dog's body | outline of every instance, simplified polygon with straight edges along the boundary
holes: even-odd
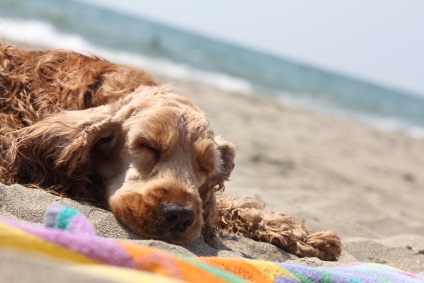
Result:
[[[233,169],[235,152],[232,144],[215,137],[202,111],[187,99],[156,83],[151,76],[140,70],[117,65],[98,58],[62,51],[26,51],[10,46],[0,46],[0,141],[1,145],[0,162],[1,181],[6,184],[19,183],[43,188],[76,199],[80,199],[110,209],[118,220],[142,237],[159,239],[178,244],[186,244],[201,235],[209,245],[216,245],[216,229],[220,228],[272,243],[299,256],[317,256],[323,259],[334,260],[340,253],[340,239],[332,232],[311,232],[288,216],[267,211],[264,207],[250,199],[236,200],[227,196],[216,199],[216,191],[222,191]]]

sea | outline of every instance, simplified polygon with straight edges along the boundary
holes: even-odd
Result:
[[[424,139],[424,94],[413,94],[345,76],[294,61],[190,32],[144,18],[73,0],[0,0],[0,43],[15,41],[50,48],[68,49],[88,54],[94,54],[112,61],[143,68],[150,71],[183,80],[200,82],[242,95],[259,95],[271,97],[277,101],[349,119],[353,119],[385,130],[402,132],[416,138]]]

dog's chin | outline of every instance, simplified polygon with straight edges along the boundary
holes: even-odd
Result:
[[[203,224],[203,219],[201,209],[194,210],[194,219],[192,224],[183,231],[170,227],[167,223],[163,214],[162,210],[158,204],[147,201],[139,193],[128,193],[112,197],[109,202],[109,206],[116,219],[143,239],[148,239],[159,240],[178,245],[184,245],[191,242],[200,236],[201,231]]]
[[[200,228],[199,231],[188,231],[185,233],[176,233],[170,232],[164,235],[156,236],[158,235],[144,235],[140,234],[141,237],[146,239],[150,239],[164,241],[168,243],[179,245],[186,245],[190,243],[196,239],[200,236]]]

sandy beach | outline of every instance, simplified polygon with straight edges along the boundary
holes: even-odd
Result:
[[[201,83],[180,81],[157,75],[159,81],[175,87],[179,93],[188,97],[205,111],[215,133],[234,143],[237,149],[236,164],[231,180],[226,187],[226,193],[238,196],[250,196],[265,203],[272,209],[304,220],[309,228],[317,230],[334,230],[342,237],[343,251],[338,263],[325,263],[315,259],[297,259],[269,245],[264,245],[245,239],[236,243],[224,242],[230,249],[213,250],[198,240],[186,249],[152,241],[141,242],[177,252],[199,255],[236,256],[246,254],[254,258],[281,261],[290,261],[311,265],[330,265],[358,261],[384,263],[414,273],[424,271],[424,174],[424,140],[414,139],[403,134],[378,130],[360,123],[282,104],[266,97],[229,93]],[[50,203],[59,198],[42,191],[21,188],[0,186],[0,216],[42,224],[44,210]],[[66,199],[60,202],[77,207],[92,221],[99,235],[117,238],[135,238],[132,234],[119,225],[108,212]]]
[[[413,272],[424,271],[424,177],[422,170],[424,163],[424,141],[412,138],[400,133],[382,131],[358,122],[330,116],[282,104],[264,97],[227,93],[209,86],[172,80],[168,78],[159,78],[164,82],[169,82],[201,107],[207,114],[215,133],[235,143],[237,149],[236,166],[231,180],[226,187],[227,193],[239,196],[250,196],[267,204],[270,208],[305,220],[308,227],[317,230],[334,230],[342,236],[344,247],[341,262],[360,261],[384,263]]]

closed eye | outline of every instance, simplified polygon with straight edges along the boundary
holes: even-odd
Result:
[[[208,178],[212,175],[214,174],[215,170],[214,164],[209,162],[204,162],[202,163],[198,162],[198,164],[196,168],[196,172],[202,176]]]
[[[195,157],[194,161],[196,174],[204,178],[208,178],[216,174],[216,170],[218,170],[220,161],[220,154],[215,143],[208,139],[200,139],[195,142],[194,146],[195,150]]]
[[[139,149],[144,152],[152,153],[158,161],[159,158],[160,159],[161,154],[161,150],[151,145],[146,143],[143,143],[139,145]]]
[[[204,167],[203,166],[199,166],[197,170],[199,173],[208,175],[209,174],[209,170],[208,170]]]

